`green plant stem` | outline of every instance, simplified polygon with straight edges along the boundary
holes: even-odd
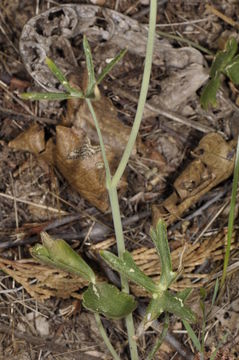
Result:
[[[120,215],[119,200],[118,202],[117,188],[111,186],[108,191],[109,191],[110,202],[111,206],[114,225],[115,233],[117,241],[117,245],[118,255],[120,258],[125,250],[125,244],[124,240],[123,229]],[[131,357],[132,360],[137,360],[138,358],[137,345],[135,339],[135,332],[132,314],[130,314],[125,318],[126,324],[129,344]],[[129,293],[129,287],[128,282],[125,276],[120,275],[122,288],[122,291]]]
[[[130,134],[128,142],[122,157],[119,165],[112,179],[112,187],[116,187],[125,169],[127,164],[137,137],[143,114],[149,83],[152,64],[153,52],[153,48],[155,35],[155,31],[157,11],[157,0],[151,0],[150,4],[150,8],[149,27],[147,44],[145,62],[144,70],[139,99],[137,110],[131,133]]]
[[[94,109],[90,100],[86,99],[87,104],[92,115],[97,132],[99,139],[103,159],[105,167],[106,175],[106,185],[108,190],[114,225],[115,232],[117,243],[118,255],[121,256],[125,250],[125,246],[121,219],[120,212],[119,204],[117,192],[117,187],[112,185],[111,175],[108,161],[106,155],[103,139],[96,116]],[[126,324],[129,344],[131,356],[131,360],[138,360],[137,345],[135,339],[135,333],[133,319],[131,314],[126,317]],[[127,279],[125,277],[121,276],[122,291],[129,293],[129,288]]]
[[[88,106],[92,116],[99,140],[101,150],[104,163],[105,170],[106,174],[106,186],[108,190],[111,185],[111,174],[109,164],[107,158],[104,144],[103,139],[100,128],[99,127],[96,115],[90,99],[86,98],[85,100]]]
[[[209,55],[215,55],[213,52],[202,46],[188,39],[180,37],[180,36],[175,35],[171,34],[158,30],[156,30],[157,34],[163,37],[167,38],[181,42],[198,49],[199,50]]]
[[[114,359],[115,360],[120,360],[120,357],[118,355],[110,342],[108,337],[102,324],[100,317],[98,313],[94,313],[95,319],[100,333],[107,347]]]
[[[127,164],[134,145],[136,140],[143,114],[144,107],[148,90],[149,83],[152,64],[153,48],[155,32],[157,9],[157,0],[151,0],[150,7],[150,11],[149,28],[147,45],[145,62],[144,71],[141,88],[138,106],[134,122],[127,145],[119,165],[112,179],[111,178],[110,170],[106,155],[105,149],[102,136],[92,104],[90,100],[86,99],[87,104],[92,115],[96,128],[102,152],[102,155],[105,166],[106,174],[106,184],[109,194],[117,242],[118,254],[120,257],[124,253],[125,247],[122,224],[120,214],[119,203],[117,193],[117,186],[122,176]],[[131,360],[138,360],[137,345],[135,339],[135,334],[132,314],[126,317],[126,323],[131,356]],[[129,291],[128,281],[125,277],[121,276],[122,290],[128,293]]]
[[[153,348],[149,354],[147,358],[147,360],[152,360],[163,342],[164,339],[167,334],[168,329],[169,325],[169,315],[166,311],[165,317],[165,321],[164,323],[162,332],[159,338]]]
[[[230,251],[232,235],[233,231],[235,212],[236,199],[237,191],[239,176],[239,138],[238,136],[237,144],[236,155],[234,171],[233,177],[232,192],[230,206],[230,210],[228,222],[227,244],[226,249],[226,254],[225,252],[223,271],[220,285],[221,289],[223,288],[225,281],[227,273],[227,269],[229,261],[230,255]]]

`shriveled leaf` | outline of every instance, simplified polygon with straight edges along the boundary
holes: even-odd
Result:
[[[31,126],[28,129],[21,133],[13,140],[8,143],[8,147],[18,150],[27,151],[31,152],[35,154],[39,154],[41,152],[45,149],[45,139],[44,130],[40,128],[39,124],[35,124]]]
[[[105,183],[106,183],[106,176],[100,147],[92,145],[83,129],[74,129],[61,126],[56,126],[56,147],[54,155],[55,159],[55,164],[58,169],[72,187],[81,194],[84,198],[103,212],[107,210],[109,206],[108,194]],[[106,147],[106,151],[107,159],[109,163],[111,171],[114,172],[118,163],[117,159],[113,151]]]
[[[168,243],[167,235],[167,231],[165,222],[163,220],[159,220],[157,224],[155,229],[151,229],[151,237],[153,242],[156,247],[161,263],[161,269],[160,284],[162,287],[162,289],[167,289],[172,282],[176,277],[176,273],[172,271],[172,267],[170,251]]]
[[[207,109],[211,104],[214,108],[217,105],[216,96],[218,90],[220,86],[220,75],[218,75],[210,80],[203,90],[200,99],[200,101],[202,108]]]
[[[235,157],[235,150],[233,142],[227,142],[219,133],[208,133],[200,141],[198,145],[191,153],[195,158],[185,169],[175,181],[173,185],[175,191],[159,205],[152,205],[153,223],[155,227],[160,218],[165,218],[168,225],[176,221],[193,205],[205,194],[221,182],[229,178],[233,173]]]
[[[42,262],[60,269],[79,275],[88,281],[95,282],[95,275],[91,268],[87,264],[81,257],[81,256],[74,251],[64,240],[60,239],[53,240],[46,232],[42,232],[41,235],[43,246],[38,244],[31,249],[31,253],[33,257]]]
[[[237,51],[238,46],[235,38],[233,37],[227,41],[225,49],[223,51],[219,51],[216,55],[210,70],[210,77],[215,78],[213,77],[218,77],[222,71],[224,71],[226,66],[231,62]]]
[[[90,284],[88,288],[83,295],[83,306],[89,310],[102,314],[109,318],[116,319],[122,318],[126,316],[136,309],[137,303],[132,296],[122,292],[117,288],[111,284],[103,283],[97,284]]]
[[[239,85],[239,55],[238,55],[234,57],[230,64],[229,63],[225,69],[225,72],[230,79],[235,85]]]
[[[121,274],[125,276],[130,280],[146,289],[148,291],[152,293],[154,293],[158,291],[158,287],[154,281],[143,273],[135,263],[131,255],[128,251],[125,251],[122,257],[123,258],[120,258],[108,251],[101,251],[100,253],[101,257],[105,260],[108,265]]]

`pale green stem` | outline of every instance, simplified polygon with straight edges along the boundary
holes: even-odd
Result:
[[[109,164],[107,158],[104,144],[103,139],[100,128],[99,127],[95,112],[90,99],[87,98],[85,99],[91,113],[95,126],[99,140],[101,150],[104,163],[105,170],[106,174],[106,185],[107,189],[108,189],[111,183],[111,174]]]
[[[99,139],[100,144],[104,163],[106,172],[106,182],[108,190],[110,201],[113,219],[118,251],[118,255],[121,256],[125,250],[125,246],[120,211],[117,192],[117,188],[112,186],[111,181],[111,177],[109,165],[106,155],[105,149],[101,132],[98,123],[94,109],[90,100],[86,99],[89,109],[93,118]],[[137,345],[134,339],[135,333],[132,314],[131,314],[126,317],[126,324],[131,357],[132,360],[138,360]],[[121,276],[122,291],[129,293],[129,289],[128,282],[126,278]]]
[[[152,360],[156,354],[158,350],[163,342],[167,334],[169,325],[169,315],[166,311],[165,317],[165,321],[164,323],[162,332],[160,336],[150,353],[147,358],[147,360]]]
[[[114,359],[115,360],[120,360],[120,357],[118,355],[110,342],[108,337],[102,324],[100,317],[98,313],[95,313],[95,318],[98,328],[103,339],[107,347]]]
[[[143,114],[149,83],[152,64],[153,50],[157,10],[157,0],[151,0],[150,7],[150,13],[148,37],[144,70],[138,106],[134,122],[128,142],[120,163],[113,178],[111,180],[111,176],[108,161],[107,161],[105,149],[101,133],[93,107],[90,100],[86,99],[90,111],[94,120],[102,152],[106,173],[106,185],[108,189],[110,200],[117,242],[118,251],[118,255],[122,257],[125,248],[122,224],[120,214],[119,203],[117,193],[117,186],[122,176],[127,164],[136,140]],[[137,345],[135,339],[135,334],[132,313],[126,317],[126,323],[131,356],[131,360],[138,360]],[[127,279],[121,276],[122,290],[128,293],[129,289]]]
[[[236,199],[237,195],[237,191],[239,176],[239,137],[238,137],[235,163],[233,179],[232,190],[231,200],[230,207],[230,212],[229,214],[228,225],[227,242],[226,251],[224,259],[224,263],[222,276],[220,285],[221,289],[223,288],[225,281],[227,273],[227,269],[229,261],[230,256],[231,240],[233,231],[235,212]]]
[[[151,0],[150,5],[150,13],[149,24],[148,39],[147,43],[145,63],[140,95],[136,114],[131,133],[126,147],[117,170],[112,179],[111,187],[116,187],[125,169],[134,146],[139,129],[141,122],[147,94],[148,90],[149,83],[152,64],[153,52],[153,47],[155,35],[155,31],[157,10],[157,0]]]

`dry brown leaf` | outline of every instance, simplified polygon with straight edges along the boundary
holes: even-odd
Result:
[[[38,125],[34,125],[20,135],[14,140],[9,143],[10,147],[20,150],[30,151],[37,155],[39,160],[50,165],[56,166],[61,173],[73,188],[83,197],[93,205],[103,212],[107,210],[109,206],[108,193],[105,185],[106,179],[105,170],[100,148],[99,146],[93,146],[83,129],[70,128],[63,126],[56,126],[56,145],[52,137],[45,144],[44,136],[44,132]],[[113,151],[106,146],[106,154],[111,171],[114,172],[118,164],[118,158]],[[127,184],[124,177],[119,185],[121,194],[125,189]]]
[[[45,148],[44,130],[39,128],[41,127],[37,124],[34,124],[29,128],[25,131],[19,135],[13,140],[8,143],[8,146],[17,150],[29,151],[30,152],[36,154],[38,154],[44,150]]]
[[[108,193],[105,185],[106,181],[105,171],[101,151],[99,146],[92,146],[88,138],[83,130],[79,129],[78,130],[61,126],[57,126],[56,131],[56,147],[54,159],[54,162],[56,166],[72,187],[80,193],[87,200],[102,211],[106,211],[109,206]],[[115,170],[117,163],[114,153],[106,147],[106,153],[110,168],[113,172]]]
[[[219,133],[210,133],[203,137],[192,154],[196,159],[191,162],[176,180],[174,184],[175,191],[160,205],[152,205],[153,219],[153,223],[155,226],[159,218],[165,218],[167,225],[171,224],[182,216],[188,208],[197,202],[200,198],[214,187],[231,176],[234,168],[235,150],[232,142],[226,142]]]

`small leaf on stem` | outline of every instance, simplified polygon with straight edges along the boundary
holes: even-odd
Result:
[[[105,260],[108,265],[118,272],[126,277],[130,280],[146,289],[148,291],[152,293],[156,292],[158,291],[158,287],[154,281],[143,273],[140,269],[135,263],[130,253],[127,251],[124,252],[122,258],[120,258],[116,256],[108,251],[101,251],[100,253],[101,257]]]
[[[211,104],[214,108],[217,105],[216,96],[218,90],[220,86],[220,75],[218,75],[218,76],[211,79],[204,88],[201,95],[200,100],[201,105],[203,109],[207,109]]]
[[[90,46],[87,39],[85,35],[84,34],[83,41],[83,46],[86,59],[87,70],[88,76],[88,81],[86,93],[86,97],[90,97],[94,95],[94,88],[96,84],[96,82],[94,68],[91,50]]]
[[[90,284],[88,288],[83,295],[83,306],[89,310],[105,315],[107,318],[118,319],[122,318],[134,311],[138,303],[135,301],[133,296],[120,291],[117,287],[107,283],[99,283],[97,284]]]
[[[42,262],[60,269],[79,275],[85,279],[91,282],[95,283],[95,275],[92,269],[88,265],[81,257],[81,256],[74,251],[64,240],[60,239],[55,240],[45,232],[42,232],[41,235],[43,245],[38,244],[34,246],[31,250],[31,255],[38,260]]]
[[[160,286],[161,284],[163,290],[166,290],[170,285],[176,277],[176,273],[172,271],[172,267],[170,251],[168,243],[167,235],[167,231],[165,222],[163,220],[159,220],[156,226],[156,229],[151,229],[151,237],[154,244],[156,246],[157,252],[160,258],[161,263],[161,267]]]
[[[97,85],[101,83],[101,82],[104,78],[112,69],[121,59],[126,53],[127,51],[127,49],[123,49],[112,59],[102,71],[98,77],[96,83]]]

